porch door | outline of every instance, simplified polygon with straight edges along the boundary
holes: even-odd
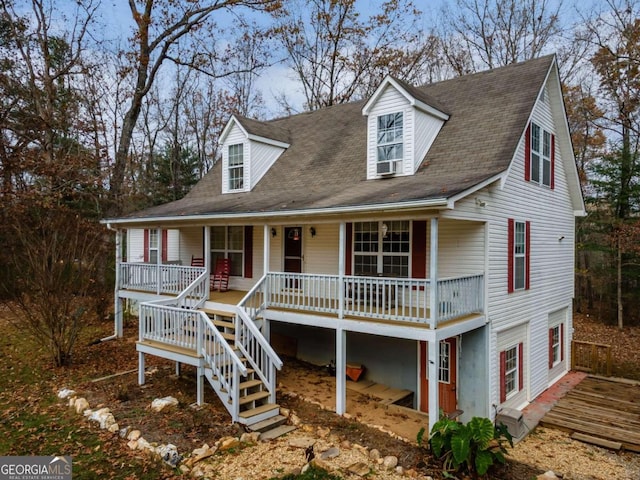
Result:
[[[294,227],[284,227],[284,271],[291,273],[302,273],[302,235],[303,229],[299,226]],[[290,288],[297,288],[297,280],[294,284],[287,285]]]
[[[457,409],[457,341],[455,337],[440,341],[440,363],[438,371],[439,399],[439,406],[445,414],[453,412]],[[429,384],[427,376],[428,374],[428,367],[427,342],[420,342],[421,380],[421,402],[420,409],[425,412],[428,412],[428,404]]]

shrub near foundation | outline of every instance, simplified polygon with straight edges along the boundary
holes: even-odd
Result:
[[[504,465],[506,452],[505,444],[513,445],[512,437],[504,425],[495,426],[489,418],[474,417],[466,424],[441,416],[440,420],[432,427],[429,445],[434,455],[442,460],[445,473],[465,472],[475,478],[485,475],[496,462]],[[418,435],[418,442],[422,443],[424,432],[423,428]]]

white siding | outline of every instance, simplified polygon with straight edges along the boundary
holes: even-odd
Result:
[[[244,168],[243,172],[244,178],[244,184],[245,190],[250,183],[250,166],[247,159],[251,158],[250,145],[243,132],[237,124],[234,124],[227,136],[222,147],[222,193],[229,193],[228,184],[228,148],[230,145],[243,144],[243,156]]]
[[[277,159],[285,150],[282,148],[255,141],[249,141],[250,157],[245,155],[245,165],[250,164],[250,181],[246,189],[252,189],[260,180]]]
[[[180,259],[183,265],[190,265],[191,263],[192,256],[198,258],[204,258],[204,236],[203,227],[183,227],[180,231]]]
[[[308,273],[315,273],[337,275],[339,263],[339,224],[320,224],[314,226],[316,233],[315,237],[312,237],[309,231],[310,226],[304,226],[303,229],[304,234],[303,239],[304,271]]]
[[[569,359],[569,351],[567,343],[567,336],[569,329],[567,322],[569,306],[548,314],[548,329],[563,324],[564,338],[560,340],[564,342],[563,348],[564,350],[564,355],[560,362],[548,371],[548,379],[547,386],[565,372],[568,371]],[[547,350],[549,345],[547,344]]]
[[[377,171],[377,117],[384,114],[388,114],[398,112],[403,112],[403,140],[404,144],[403,149],[402,174],[413,174],[413,114],[414,110],[409,103],[407,99],[403,96],[393,87],[388,85],[368,114],[367,159],[367,179],[373,179],[378,178]]]
[[[485,269],[485,236],[483,224],[464,221],[441,220],[438,226],[438,271],[440,277],[449,277],[483,273]]]
[[[126,262],[131,262],[135,263],[144,261],[144,229],[127,229],[127,249],[126,247],[127,254]]]
[[[167,244],[166,248],[167,254],[166,262],[177,262],[181,261],[180,254],[180,241],[179,239],[180,235],[180,231],[176,229],[167,229]]]
[[[270,270],[278,272],[283,271],[284,264],[283,259],[283,235],[284,229],[280,226],[275,226],[276,232],[276,236],[271,238],[270,245],[270,259],[269,266]]]
[[[421,163],[443,125],[444,121],[416,109],[415,114],[415,154],[413,160],[413,165],[407,165],[412,168],[407,174],[412,174],[416,172]]]
[[[523,324],[498,333],[495,341],[497,353],[496,363],[498,364],[498,382],[499,382],[499,353],[515,346],[521,343],[523,344],[523,354],[519,368],[523,368],[523,385],[520,386],[521,390],[503,403],[501,406],[511,408],[522,408],[528,401],[527,395],[528,389],[527,385],[530,380],[529,370],[530,366],[530,352],[529,343],[527,340],[527,324]],[[499,397],[500,385],[498,383],[497,387],[498,391],[498,401],[494,404],[499,404]]]
[[[487,279],[488,295],[487,314],[493,330],[501,330],[523,322],[528,322],[531,342],[527,350],[531,352],[528,362],[530,379],[528,385],[527,399],[532,400],[548,386],[547,326],[549,313],[571,305],[574,287],[574,231],[575,219],[558,139],[555,145],[555,189],[551,189],[531,182],[524,182],[524,165],[525,147],[523,126],[523,134],[514,160],[503,185],[498,181],[455,205],[455,209],[442,212],[441,218],[485,220],[488,227],[488,266]],[[508,235],[507,224],[509,218],[531,222],[531,247],[530,290],[507,294]],[[536,104],[532,117],[534,121],[550,132],[557,134],[561,130],[554,128],[549,95],[545,95],[544,101]],[[497,346],[492,340],[490,356],[491,366],[492,403],[499,403],[498,375],[499,371]],[[570,341],[571,309],[567,314],[566,340]],[[484,207],[477,205],[484,202]]]

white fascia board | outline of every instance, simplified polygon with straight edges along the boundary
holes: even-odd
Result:
[[[477,184],[470,188],[463,191],[448,199],[448,205],[447,205],[449,209],[454,209],[456,202],[469,196],[484,188],[493,183],[500,180],[502,185],[503,176],[504,178],[507,174],[507,170],[501,173],[493,176]]]
[[[412,103],[416,108],[425,112],[426,113],[444,121],[446,121],[449,119],[449,115],[439,110],[434,108],[427,104],[414,98]]]
[[[370,98],[362,108],[362,115],[367,117],[372,107],[377,101],[382,94],[387,85],[390,85],[398,91],[412,106],[445,121],[448,120],[449,116],[443,112],[440,111],[423,102],[418,100],[410,94],[399,84],[391,77],[387,75]]]
[[[130,219],[103,219],[99,223],[114,225],[135,225],[184,222],[197,222],[201,225],[203,221],[214,219],[219,220],[260,219],[283,217],[307,217],[317,215],[335,215],[349,213],[376,213],[388,211],[395,211],[412,210],[426,208],[438,208],[447,207],[448,203],[446,198],[438,198],[434,199],[374,205],[349,206],[317,209],[289,210],[266,212],[257,212],[210,214],[160,217],[150,217]]]
[[[278,147],[285,149],[289,148],[290,144],[283,142],[271,139],[264,137],[251,134],[249,134],[248,139],[258,142]]]

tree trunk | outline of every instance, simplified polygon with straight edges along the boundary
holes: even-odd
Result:
[[[618,234],[617,243],[617,321],[619,329],[623,329],[624,324],[623,313],[622,286],[622,254],[621,241],[620,234]]]

